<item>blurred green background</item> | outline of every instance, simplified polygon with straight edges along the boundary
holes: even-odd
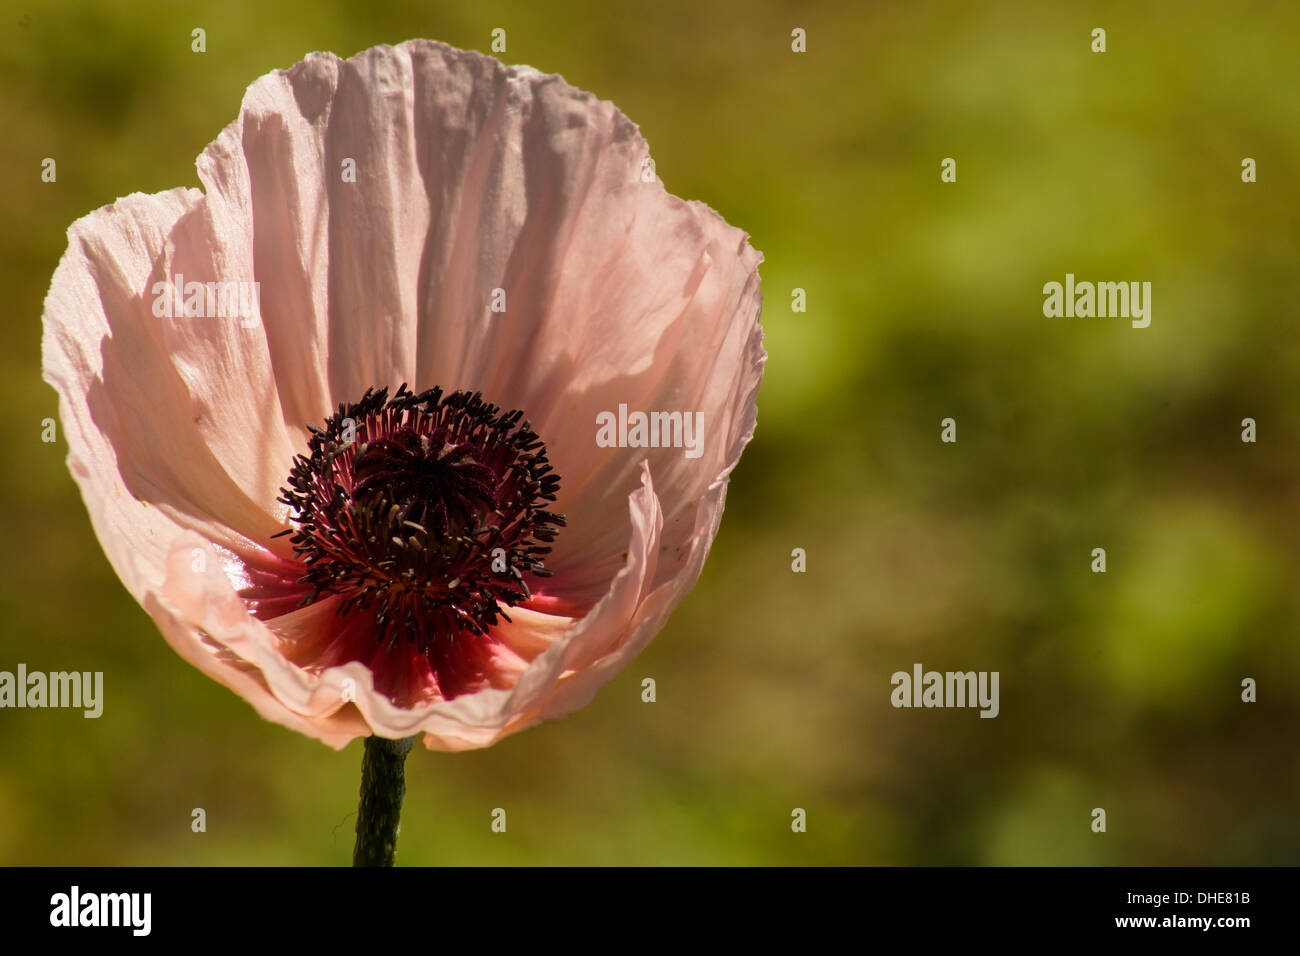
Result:
[[[411,755],[399,863],[720,864],[1294,864],[1300,856],[1300,596],[1300,312],[1300,57],[1300,6],[1280,3],[580,3],[200,3],[179,11],[153,2],[3,2],[0,20],[0,235],[6,313],[0,323],[0,494],[0,669],[105,671],[105,713],[0,710],[0,864],[338,864],[350,861],[361,742],[340,753],[271,723],[173,653],[103,558],[58,445],[41,444],[39,423],[57,407],[38,370],[41,304],[72,220],[126,193],[198,184],[193,159],[236,113],[246,84],[319,48],[344,55],[420,35],[487,52],[493,27],[507,29],[506,62],[526,62],[613,101],[641,126],[669,191],[708,202],[763,250],[767,364],[756,437],[733,479],[726,518],[702,580],[658,639],[583,712],[473,753]],[[1153,324],[1141,331],[1122,320],[1044,318],[1041,285],[1064,276],[1153,282]],[[935,670],[999,670],[1002,712],[891,709],[889,675],[919,662]],[[957,419],[958,443],[940,444],[939,421]],[[1258,420],[1258,444],[1240,442],[1241,418]],[[1108,573],[1090,573],[1092,547],[1107,548]],[[489,831],[492,808],[508,809],[508,833]],[[658,703],[640,702],[642,677],[657,678]],[[39,181],[44,156],[58,159],[58,183]],[[1259,680],[1258,704],[1239,700],[1245,676]],[[1240,182],[1244,156],[1258,160],[1258,184]],[[1090,832],[1092,807],[1107,809],[1108,833]],[[958,183],[940,183],[942,158],[957,159]],[[808,549],[808,573],[791,573],[792,548]],[[791,833],[791,808],[807,809],[808,833]],[[1108,53],[1090,52],[1090,30],[1107,29]],[[807,54],[790,52],[792,28],[807,29]],[[207,833],[190,832],[191,808],[206,808]],[[190,52],[193,27],[207,29],[207,53]],[[807,290],[807,313],[791,312],[792,288]]]

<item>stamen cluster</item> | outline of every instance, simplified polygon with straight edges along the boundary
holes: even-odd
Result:
[[[482,635],[501,618],[510,619],[502,607],[517,605],[531,597],[525,578],[550,576],[542,561],[565,518],[547,508],[555,502],[559,481],[547,459],[545,445],[517,410],[504,413],[477,393],[459,391],[445,395],[439,387],[415,395],[403,384],[390,400],[387,389],[369,389],[357,403],[340,405],[322,428],[311,424],[308,453],[296,457],[280,498],[291,510],[293,549],[307,570],[299,582],[311,586],[303,605],[338,594],[338,614],[373,614],[376,640],[392,648],[400,639],[429,654],[464,631]]]

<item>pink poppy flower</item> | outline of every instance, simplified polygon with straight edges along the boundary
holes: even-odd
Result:
[[[620,111],[554,76],[424,40],[370,49],[346,61],[321,53],[254,82],[238,116],[196,160],[203,188],[130,195],[75,222],[44,307],[43,376],[57,391],[71,468],[109,561],[179,654],[273,720],[340,748],[359,735],[399,739],[422,733],[430,749],[471,749],[580,707],[649,642],[696,581],[719,524],[729,476],[753,431],[762,365],[758,252],[706,205],[673,198],[653,176],[644,139]]]

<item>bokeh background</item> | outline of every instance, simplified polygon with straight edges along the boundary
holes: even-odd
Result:
[[[214,2],[189,5],[1,0],[0,28],[0,239],[5,310],[0,320],[0,669],[105,671],[105,713],[0,710],[0,864],[338,864],[350,861],[361,742],[340,753],[259,718],[246,703],[181,661],[118,582],[95,540],[59,444],[40,442],[40,424],[57,406],[38,369],[41,304],[72,220],[127,193],[198,185],[192,160],[236,113],[246,84],[319,48],[345,55],[421,35],[488,52],[493,27],[507,29],[506,62],[526,62],[615,102],[642,128],[668,190],[710,204],[762,249],[768,363],[756,436],[733,479],[726,518],[702,580],[655,643],[580,713],[474,753],[412,753],[398,862],[565,864],[1294,864],[1300,854],[1300,596],[1300,209],[1300,6],[1283,3],[804,3],[738,2],[580,3]],[[1064,276],[1153,282],[1153,324],[1142,331],[1121,320],[1043,318],[1041,285]],[[919,662],[928,669],[1000,671],[1002,712],[891,709],[889,675]],[[939,420],[957,419],[958,443],[939,443]],[[1091,548],[1107,548],[1108,573],[1090,573]],[[508,833],[489,832],[492,808],[508,809]],[[58,159],[58,183],[39,181],[44,156]],[[940,183],[942,158],[957,159],[958,183]],[[1108,53],[1090,52],[1090,30],[1107,29]],[[658,680],[658,702],[640,702],[642,677]],[[1258,184],[1239,179],[1244,156],[1258,160]],[[1240,701],[1242,678],[1259,681],[1258,703]],[[1092,807],[1107,809],[1108,833],[1090,831]],[[1245,416],[1258,420],[1258,444],[1240,442]],[[808,833],[791,833],[792,808],[807,809]],[[791,53],[792,28],[807,30],[808,53]],[[193,27],[207,29],[207,53],[190,52]],[[193,807],[207,810],[207,833],[190,832]],[[794,547],[807,549],[807,573],[791,572]],[[793,288],[807,290],[807,312],[791,311]]]

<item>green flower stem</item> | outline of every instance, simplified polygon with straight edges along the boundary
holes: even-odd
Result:
[[[398,740],[369,736],[365,741],[353,863],[357,866],[393,866],[402,803],[405,792],[404,765],[416,737]]]

